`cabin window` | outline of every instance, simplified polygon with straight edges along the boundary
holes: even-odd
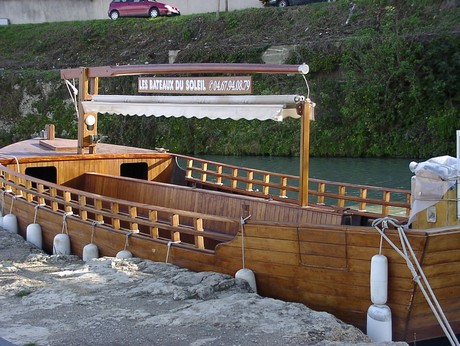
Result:
[[[52,166],[47,166],[49,167],[32,167],[26,168],[25,173],[25,174],[30,176],[36,178],[53,183],[57,183],[57,171],[56,167]],[[32,187],[36,189],[36,183],[32,183]]]
[[[139,162],[137,163],[127,163],[121,164],[120,169],[120,176],[133,178],[145,180],[148,180],[148,167],[147,163],[143,162]]]

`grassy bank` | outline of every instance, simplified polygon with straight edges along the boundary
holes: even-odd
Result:
[[[460,48],[459,23],[460,13],[458,1],[394,1],[360,0],[352,10],[347,0],[286,8],[267,8],[221,13],[218,19],[214,13],[173,18],[106,20],[19,25],[0,28],[0,119],[4,125],[0,131],[0,146],[25,137],[42,129],[45,123],[54,122],[59,136],[75,136],[75,112],[66,95],[66,90],[59,78],[59,69],[68,67],[125,64],[167,63],[169,50],[180,50],[176,62],[237,62],[262,63],[262,53],[272,45],[290,45],[293,49],[287,63],[309,63],[311,71],[309,78],[311,97],[317,104],[316,121],[312,127],[312,154],[318,156],[424,157],[455,153],[454,133],[460,126]],[[102,116],[99,131],[108,135],[111,142],[149,147],[167,147],[176,152],[211,154],[296,155],[298,151],[299,122],[271,123],[172,119]],[[256,93],[307,93],[303,81],[277,77],[257,77]],[[117,79],[101,85],[104,90],[115,93],[136,93],[133,79]]]

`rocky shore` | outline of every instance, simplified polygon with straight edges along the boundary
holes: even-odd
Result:
[[[49,256],[18,236],[0,229],[0,346],[9,344],[20,345],[180,345],[200,346],[215,345],[377,345],[358,329],[346,324],[326,312],[316,312],[300,304],[265,298],[253,293],[246,282],[229,276],[210,272],[197,273],[168,264],[134,258],[127,260],[106,257],[85,262],[76,256]],[[406,343],[379,343],[379,345],[403,345]]]

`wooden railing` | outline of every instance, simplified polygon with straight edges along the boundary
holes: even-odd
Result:
[[[299,177],[294,175],[275,173],[262,170],[246,168],[180,155],[175,156],[180,159],[185,160],[185,178],[188,183],[234,192],[241,194],[282,201],[297,204],[299,200]],[[386,215],[408,216],[410,212],[411,195],[409,190],[344,183],[339,183],[323,180],[309,178],[309,202],[320,205],[330,205]]]
[[[138,231],[143,235],[166,241],[181,241],[181,245],[188,245],[203,250],[214,250],[214,246],[220,242],[231,240],[234,235],[221,233],[207,229],[206,222],[219,223],[226,225],[231,224],[231,228],[235,229],[235,235],[239,227],[240,219],[184,211],[121,200],[89,193],[47,182],[20,174],[0,165],[0,193],[24,199],[31,204],[40,205],[53,211],[69,215],[91,224],[95,222],[100,224],[100,227],[110,227],[116,230],[134,233]],[[185,236],[193,241],[184,240]],[[208,239],[210,246],[206,246]]]

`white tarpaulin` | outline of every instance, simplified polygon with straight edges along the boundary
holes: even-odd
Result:
[[[269,120],[282,121],[286,117],[300,118],[296,111],[296,103],[304,99],[302,95],[277,95],[215,96],[154,96],[98,95],[92,97],[91,101],[81,102],[85,113],[95,112],[100,113],[132,115],[155,116],[197,118],[224,119]]]
[[[459,164],[458,159],[448,156],[443,156],[430,159],[424,162],[418,163],[412,162],[409,167],[415,175],[412,179],[412,201],[411,212],[408,224],[412,223],[415,219],[417,214],[435,204],[442,199],[448,190],[454,187],[459,176],[458,168]]]

